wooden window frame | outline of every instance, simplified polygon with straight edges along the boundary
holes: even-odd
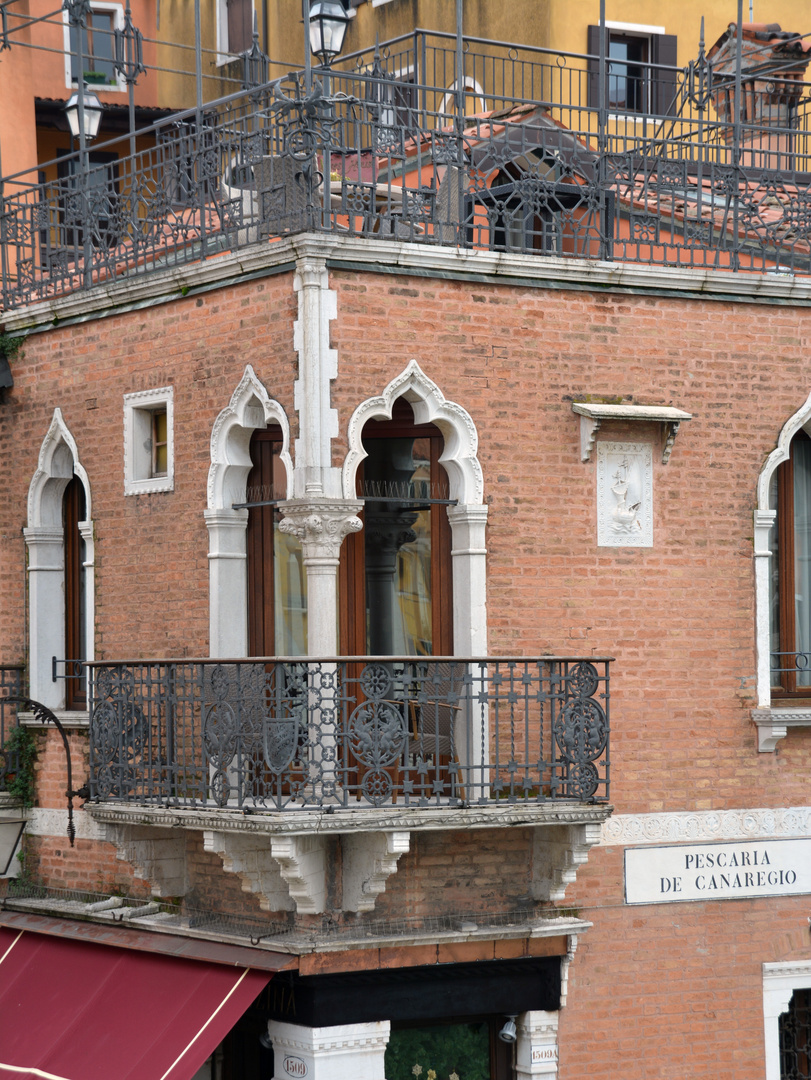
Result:
[[[275,638],[274,521],[278,507],[266,505],[249,508],[246,536],[247,580],[248,656],[275,656]],[[250,454],[253,465],[247,479],[248,501],[256,501],[251,496],[251,489],[263,485],[263,470],[267,470],[272,485],[273,459],[283,446],[283,434],[279,425],[270,425],[264,429],[256,429],[251,436]],[[278,444],[278,450],[274,451],[274,444]]]

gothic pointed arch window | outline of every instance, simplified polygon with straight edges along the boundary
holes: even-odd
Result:
[[[453,651],[451,549],[451,532],[447,512],[449,501],[448,479],[440,460],[444,445],[442,433],[434,424],[416,424],[410,402],[400,397],[394,403],[391,420],[369,420],[362,429],[362,442],[366,456],[356,474],[357,495],[364,500],[363,530],[348,537],[343,548],[340,579],[340,650],[346,655],[450,655]]]

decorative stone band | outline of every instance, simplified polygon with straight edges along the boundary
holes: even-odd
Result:
[[[811,837],[811,807],[736,809],[720,811],[683,812],[631,815],[615,815],[602,823],[602,835],[598,846],[636,845],[651,843],[684,843],[694,841],[717,841],[799,837]]]

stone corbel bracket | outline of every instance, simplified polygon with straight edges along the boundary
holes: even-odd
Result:
[[[367,912],[373,910],[378,895],[385,891],[387,879],[396,872],[398,859],[410,849],[410,833],[406,831],[346,834],[343,838],[343,910],[348,911]]]
[[[225,872],[235,874],[241,879],[243,891],[256,893],[259,897],[260,906],[263,910],[274,911],[291,910],[295,908],[295,903],[283,877],[280,865],[272,858],[269,839],[266,835],[234,833],[206,829],[203,833],[204,850],[220,856]]]
[[[758,734],[758,751],[762,753],[774,753],[778,742],[787,736],[788,728],[801,727],[811,727],[811,708],[776,709],[768,708],[757,708],[752,710],[752,718],[757,728]]]
[[[225,871],[240,876],[243,891],[257,893],[261,908],[268,911],[296,910],[300,914],[322,914],[327,908],[327,837],[323,835],[279,835],[247,834],[206,829],[203,834],[205,850],[217,854],[222,860]],[[364,912],[373,910],[377,896],[385,890],[387,880],[396,870],[399,857],[409,850],[410,835],[408,831],[347,834],[343,835],[343,910]]]
[[[559,825],[548,828],[535,828],[533,840],[533,864],[532,895],[535,900],[558,902],[563,900],[567,886],[575,881],[578,867],[587,861],[591,847],[600,842],[602,831],[601,823],[586,823],[582,824]]]
[[[667,466],[681,422],[692,419],[692,414],[672,407],[584,403],[576,402],[572,404],[573,411],[580,416],[581,459],[584,463],[589,460],[595,444],[597,434],[604,421],[629,421],[662,423],[666,429],[662,453],[662,464]]]
[[[184,831],[175,829],[123,824],[108,824],[104,826],[108,841],[116,846],[118,859],[132,865],[137,875],[150,883],[152,895],[162,897],[183,897],[187,890],[186,855],[186,836]]]

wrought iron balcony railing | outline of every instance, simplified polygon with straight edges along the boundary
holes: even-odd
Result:
[[[308,85],[302,73],[183,112],[139,133],[140,152],[129,156],[127,139],[40,166],[45,183],[31,183],[30,173],[0,182],[0,239],[2,250],[2,307],[9,309],[307,231],[520,253],[692,267],[808,273],[811,269],[811,152],[808,84],[776,74],[743,83],[715,71],[703,53],[684,70],[644,63],[634,64],[633,84],[619,96],[617,71],[597,57],[468,40],[462,81],[457,80],[456,57],[446,38],[419,31],[375,54],[358,54]]]
[[[535,659],[385,658],[218,660],[170,660],[90,664],[90,798],[99,801],[191,807],[255,809],[417,807],[503,803],[592,802],[607,800],[609,783],[609,659],[544,657]]]

